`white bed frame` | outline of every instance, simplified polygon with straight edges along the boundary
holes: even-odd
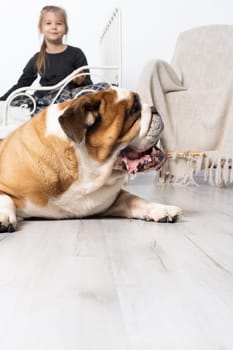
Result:
[[[121,50],[122,46],[121,39],[121,14],[119,8],[116,8],[113,12],[105,27],[103,33],[100,38],[100,52],[101,56],[100,58],[101,66],[84,66],[79,68],[66,77],[66,78],[57,84],[51,87],[32,86],[20,88],[11,93],[5,102],[3,102],[0,125],[0,139],[4,138],[12,131],[29,119],[30,119],[36,108],[36,103],[33,94],[36,91],[57,91],[56,95],[51,103],[56,103],[57,98],[70,81],[79,75],[83,75],[82,71],[88,69],[91,73],[85,73],[91,75],[94,81],[97,77],[99,82],[107,82],[110,86],[114,85],[121,86],[122,80],[122,63]],[[11,106],[12,101],[19,96],[26,96],[33,102],[33,109],[29,110],[27,105],[23,105],[19,107],[15,107]]]

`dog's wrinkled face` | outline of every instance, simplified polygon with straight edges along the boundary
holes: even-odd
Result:
[[[140,171],[144,171],[151,168],[159,168],[165,160],[164,154],[157,148],[156,144],[163,129],[163,123],[155,108],[141,104],[138,94],[125,89],[115,88],[110,89],[94,93],[90,93],[82,96],[73,101],[72,105],[59,117],[59,121],[63,130],[69,138],[78,143],[84,143],[89,155],[98,162],[104,162],[112,156],[116,157],[115,168],[128,171],[130,173],[134,173]]]

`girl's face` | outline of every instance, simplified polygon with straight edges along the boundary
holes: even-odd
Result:
[[[59,13],[51,12],[45,12],[42,19],[40,31],[44,36],[45,40],[46,40],[50,42],[58,43],[62,42],[62,38],[66,33],[67,32],[66,27],[64,20]]]

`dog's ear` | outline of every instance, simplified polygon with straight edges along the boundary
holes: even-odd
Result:
[[[99,117],[99,113],[100,107],[104,102],[101,98],[100,93],[92,93],[90,94],[84,95],[78,98],[58,119],[61,126],[66,135],[74,141],[80,143],[83,139],[85,135],[86,130],[94,125],[97,121]]]

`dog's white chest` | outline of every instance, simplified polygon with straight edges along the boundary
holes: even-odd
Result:
[[[95,187],[94,183],[86,186],[82,186],[77,182],[70,186],[70,188],[60,196],[54,198],[50,198],[46,206],[35,205],[31,201],[27,200],[26,205],[23,209],[17,209],[17,215],[21,217],[41,217],[62,219],[63,218],[79,218],[96,214],[103,212],[110,207],[115,200],[124,182],[124,177],[120,176],[115,178],[110,178],[106,184],[97,189],[93,190]]]

